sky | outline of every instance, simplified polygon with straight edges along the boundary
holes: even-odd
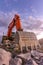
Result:
[[[9,24],[12,20],[15,14],[19,14],[20,16],[20,18],[22,25],[24,31],[31,31],[35,33],[38,39],[43,38],[43,0],[0,0],[0,36],[2,36],[4,32],[4,35],[6,35],[8,30],[8,26]],[[13,28],[13,31],[15,31],[15,28]]]

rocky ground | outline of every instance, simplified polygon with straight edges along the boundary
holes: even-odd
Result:
[[[33,50],[30,54],[30,52],[23,54],[22,53],[17,56],[24,58],[23,59],[25,58],[26,61],[25,64],[26,65],[43,65],[43,53],[42,53],[35,51],[33,53]],[[3,64],[8,65],[22,65],[22,59],[17,57],[13,58],[10,56],[12,56],[10,52],[3,50],[5,49],[0,48],[0,65],[5,65]],[[32,55],[31,56],[31,54],[32,54]],[[28,61],[27,62],[27,60],[28,60]],[[26,64],[26,63],[27,63],[28,64]],[[24,65],[24,64],[23,63],[23,65]]]
[[[11,58],[11,53],[4,50],[5,49],[0,48],[0,65],[6,64],[4,65],[9,65],[9,61]]]

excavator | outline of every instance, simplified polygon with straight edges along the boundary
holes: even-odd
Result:
[[[11,43],[13,43],[13,42],[14,41],[16,41],[12,39],[14,38],[10,35],[12,35],[12,30],[16,25],[16,32],[19,31],[23,31],[21,24],[19,15],[17,14],[16,13],[13,19],[9,25],[8,27],[8,31],[6,36],[3,35],[2,40],[2,44],[3,42],[5,46],[6,45],[6,41],[8,45],[10,40],[11,41],[12,41]],[[15,45],[13,46],[15,47],[16,44],[15,43],[17,42],[14,42]],[[17,35],[17,37],[18,37],[18,36]],[[13,44],[10,44],[11,45]]]
[[[17,14],[15,14],[15,16],[11,22],[8,27],[7,37],[10,37],[12,32],[13,27],[16,26],[16,30],[19,31],[23,31],[21,24],[19,15]]]
[[[19,46],[19,48],[22,51],[22,49],[29,48],[31,47],[34,48],[34,45],[38,45],[38,41],[35,34],[33,32],[26,32],[26,31],[23,31],[22,26],[21,26],[20,16],[18,14],[15,14],[15,15],[12,21],[11,21],[11,23],[9,24],[9,26],[8,26],[8,32],[7,32],[7,35],[5,36],[3,35],[3,37],[2,37],[2,43],[5,43],[6,44],[7,41],[7,45],[10,42],[12,44],[12,43],[15,44],[14,46],[17,47]],[[16,26],[16,33],[14,32],[15,35],[12,36],[12,30],[14,28],[14,26]],[[8,41],[10,41],[8,42]],[[36,43],[37,43],[37,44]],[[16,46],[15,45],[16,45]]]
[[[6,36],[3,35],[2,39],[2,43],[5,41],[3,40],[7,40],[8,38],[8,40],[12,39],[11,34],[12,34],[12,30],[16,25],[16,31],[23,31],[21,24],[20,17],[18,14],[15,14],[15,15],[8,27],[8,31]]]

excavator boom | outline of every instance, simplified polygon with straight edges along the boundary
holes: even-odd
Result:
[[[10,24],[9,23],[8,29],[7,36],[10,37],[12,32],[13,27],[16,26],[16,30],[19,31],[23,31],[21,24],[19,15],[15,15],[15,16]]]
[[[16,25],[15,24],[14,18],[10,24],[9,23],[8,29],[7,36],[10,37],[12,32],[12,28]]]

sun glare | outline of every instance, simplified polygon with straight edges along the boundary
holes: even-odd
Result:
[[[43,38],[43,32],[42,32],[36,37],[39,39]]]

